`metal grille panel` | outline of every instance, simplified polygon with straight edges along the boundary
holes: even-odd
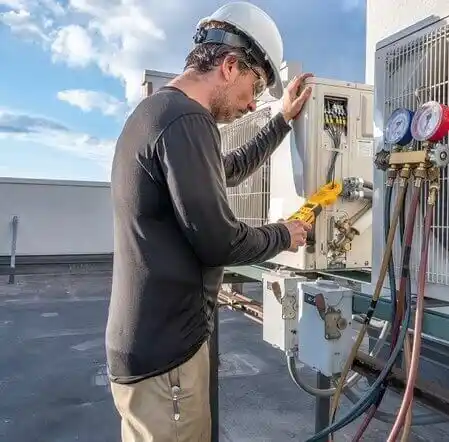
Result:
[[[445,25],[405,44],[399,45],[388,51],[385,58],[384,97],[384,122],[397,107],[405,107],[415,111],[422,103],[431,100],[435,100],[441,103],[448,104],[448,65],[449,25]],[[449,268],[448,259],[449,237],[448,170],[444,169],[441,173],[440,181],[441,187],[437,204],[435,208],[433,231],[429,250],[430,256],[428,264],[427,281],[433,283],[449,285]],[[425,205],[428,192],[427,182],[422,188],[420,208],[418,209],[413,247],[413,255],[411,259],[411,270],[413,278],[416,282],[419,263],[422,240],[423,221],[425,214]],[[395,264],[399,269],[401,252],[399,240],[396,241],[394,252]],[[420,143],[414,142],[413,148],[420,148]],[[447,137],[444,142],[448,142]]]
[[[270,160],[269,160],[246,180],[238,186],[226,189],[230,205],[237,219],[253,227],[258,227],[266,223],[268,219],[270,184]],[[271,117],[271,109],[267,107],[259,110],[241,119],[220,128],[222,143],[222,153],[225,155],[240,147],[256,135]]]

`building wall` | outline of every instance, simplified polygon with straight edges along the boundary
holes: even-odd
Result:
[[[367,0],[367,21],[366,56],[366,82],[370,84],[374,84],[374,57],[377,43],[387,37],[409,26],[426,19],[432,17],[436,19],[445,17],[449,15],[449,0]]]
[[[11,254],[12,220],[13,216],[19,217],[17,244],[17,255],[96,254],[113,253],[113,225],[109,183],[16,179],[0,178],[0,255],[5,256]]]

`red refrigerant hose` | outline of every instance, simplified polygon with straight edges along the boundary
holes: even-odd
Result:
[[[424,311],[424,293],[425,289],[427,265],[429,244],[433,218],[433,210],[436,192],[438,188],[436,184],[432,183],[430,191],[431,193],[428,200],[426,212],[420,263],[419,267],[418,278],[417,303],[415,317],[415,325],[413,341],[413,346],[406,388],[398,415],[388,438],[387,442],[395,442],[398,437],[413,399],[414,387],[416,380],[420,358],[420,354],[422,326]],[[406,433],[409,429],[405,427],[404,432]]]

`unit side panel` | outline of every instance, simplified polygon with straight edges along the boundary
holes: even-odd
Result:
[[[358,90],[352,90],[351,105],[349,108],[351,137],[345,166],[347,177],[359,177],[371,184],[373,183],[373,172],[374,168],[373,161],[373,102],[373,91],[366,92],[362,92]],[[362,202],[347,202],[342,205],[342,209],[345,211],[347,216],[359,216],[355,213],[360,210],[367,211],[365,216],[369,225],[364,231],[360,231],[360,235],[356,236],[352,242],[350,248],[346,254],[346,268],[352,268],[371,267],[372,261],[372,224],[373,220],[372,211],[372,201],[365,200]],[[369,192],[374,199],[373,191]]]
[[[284,142],[272,156],[271,163],[272,171],[271,178],[270,221],[274,222],[281,218],[285,219],[296,211],[305,201],[305,197],[309,195],[310,187],[310,181],[315,182],[316,178],[315,164],[319,145],[316,133],[316,103],[319,98],[318,87],[315,85],[313,94],[305,105],[298,119],[293,122],[293,129]],[[284,252],[271,259],[270,262],[300,270],[315,269],[315,255],[312,251],[301,248],[297,253]]]

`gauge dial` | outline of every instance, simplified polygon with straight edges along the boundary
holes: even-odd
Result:
[[[397,108],[391,115],[387,122],[385,132],[385,141],[389,144],[395,144],[403,146],[409,143],[412,139],[410,128],[413,116],[413,112],[407,109],[403,108]]]
[[[429,101],[421,106],[416,112],[412,122],[411,132],[414,138],[418,141],[439,141],[446,136],[449,130],[449,108],[435,101]]]

